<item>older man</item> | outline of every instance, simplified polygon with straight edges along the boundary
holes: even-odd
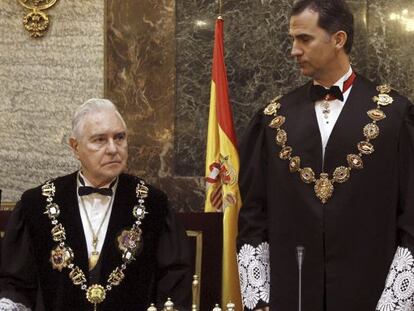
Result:
[[[299,0],[294,3],[290,20],[291,53],[297,62],[302,74],[313,79],[301,87],[273,100],[265,109],[261,109],[252,120],[241,148],[240,180],[243,205],[240,213],[238,245],[243,297],[246,310],[298,311],[299,286],[297,261],[295,255],[298,246],[304,246],[302,305],[304,310],[319,311],[379,311],[414,310],[414,107],[408,100],[386,85],[375,85],[352,70],[349,57],[354,33],[352,15],[344,0]]]
[[[109,310],[145,310],[151,302],[164,302],[169,296],[177,304],[188,308],[191,286],[191,274],[189,270],[189,257],[185,234],[169,210],[166,195],[137,177],[124,174],[128,158],[126,125],[116,108],[108,99],[90,99],[77,109],[73,118],[70,144],[76,157],[80,161],[81,169],[74,173],[48,181],[39,187],[26,191],[17,205],[10,220],[3,243],[0,282],[1,291],[0,310]]]

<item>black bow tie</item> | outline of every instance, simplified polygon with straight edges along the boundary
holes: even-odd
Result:
[[[343,101],[343,96],[342,92],[339,87],[335,85],[328,89],[327,89],[320,85],[312,85],[310,89],[310,96],[312,100],[312,101],[316,101],[320,100],[325,99],[327,95],[330,95],[331,99],[335,98],[339,100]]]
[[[107,196],[112,196],[113,192],[111,188],[98,188],[87,186],[81,186],[78,188],[78,192],[79,196],[90,195],[88,194],[96,193]]]
[[[107,196],[111,196],[113,195],[113,191],[112,189],[115,184],[117,179],[116,179],[110,184],[108,188],[97,188],[89,186],[85,186],[85,183],[82,177],[79,174],[79,180],[82,186],[81,185],[78,189],[78,194],[79,196],[83,196],[91,194],[96,193]]]

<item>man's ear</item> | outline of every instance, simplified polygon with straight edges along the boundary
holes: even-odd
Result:
[[[335,45],[338,50],[344,48],[345,45],[347,41],[348,37],[346,32],[344,31],[339,31],[334,34]]]
[[[76,138],[72,137],[70,137],[69,140],[69,144],[76,158],[79,159],[79,153],[78,148],[79,144]]]

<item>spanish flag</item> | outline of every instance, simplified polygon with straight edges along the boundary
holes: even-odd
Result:
[[[241,202],[238,184],[239,159],[231,109],[228,94],[228,84],[224,59],[223,28],[223,19],[219,16],[216,21],[212,71],[212,77],[209,115],[205,174],[207,183],[205,208],[205,212],[223,212],[223,237],[222,280],[222,303],[224,307],[229,301],[236,305],[236,310],[242,310],[239,279],[237,264],[236,239],[238,214]]]

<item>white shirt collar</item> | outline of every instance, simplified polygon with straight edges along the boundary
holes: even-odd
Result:
[[[80,177],[84,180],[85,184],[85,186],[96,187],[81,173],[83,172],[79,171]],[[116,178],[112,180],[108,183],[98,188],[108,188],[110,185]],[[80,185],[79,182],[79,178],[78,181],[78,186]]]
[[[332,85],[334,86],[338,86],[343,93],[343,90],[344,82],[351,76],[353,71],[351,66],[348,71],[338,80]],[[315,81],[314,80],[314,84],[321,85]]]

